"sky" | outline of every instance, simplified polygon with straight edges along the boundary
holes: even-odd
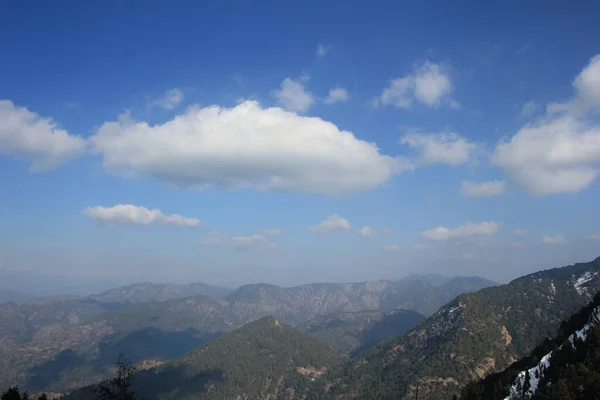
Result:
[[[0,286],[26,290],[73,291],[138,281],[201,282],[230,286],[259,282],[289,285],[328,281],[345,282],[398,278],[413,273],[481,276],[503,282],[533,271],[600,257],[600,118],[600,81],[599,2],[579,2],[577,6],[558,1],[451,2],[290,2],[29,1],[8,0],[0,5]]]

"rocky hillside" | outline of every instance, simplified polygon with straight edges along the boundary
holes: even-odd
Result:
[[[405,334],[380,344],[360,355],[344,368],[328,378],[333,386],[331,395],[341,395],[345,398],[372,398],[395,399],[402,395],[412,399],[418,383],[422,397],[447,398],[460,394],[462,387],[471,380],[482,377],[489,373],[502,370],[531,351],[546,337],[553,337],[562,320],[567,318],[591,300],[594,293],[600,289],[600,257],[594,261],[540,272],[519,278],[506,285],[484,289],[479,292],[461,295],[446,305],[420,325]]]
[[[331,346],[280,322],[273,317],[269,316],[248,324],[206,344],[175,360],[135,374],[133,389],[138,397],[148,400],[161,399],[300,399],[315,380],[333,366],[341,362],[342,358]],[[88,399],[89,388],[70,394],[66,399]]]
[[[134,304],[148,302],[166,301],[172,299],[183,298],[197,295],[201,295],[217,299],[222,299],[226,297],[234,291],[233,289],[209,285],[201,283],[194,283],[186,285],[172,284],[139,283],[109,290],[102,293],[88,296],[87,298],[94,301],[105,304]]]
[[[529,399],[540,400],[581,399],[596,399],[600,386],[600,372],[597,367],[600,363],[600,292],[592,302],[570,318],[562,323],[558,332],[554,339],[546,339],[528,356],[514,363],[510,367],[499,373],[492,374],[477,382],[472,382],[463,389],[461,400]]]
[[[377,311],[337,312],[313,318],[299,326],[300,330],[329,343],[340,352],[347,353],[352,353],[366,349],[381,341],[403,333],[425,320],[425,316],[415,311],[409,310],[393,310],[385,313]]]

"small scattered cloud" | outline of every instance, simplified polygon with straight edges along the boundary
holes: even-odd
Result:
[[[375,144],[358,139],[353,133],[339,129],[332,123],[316,117],[306,117],[275,107],[263,108],[256,101],[245,101],[233,108],[209,107],[192,107],[176,117],[162,124],[152,125],[145,121],[137,122],[126,116],[103,124],[90,139],[94,152],[102,157],[104,168],[115,175],[123,177],[151,177],[171,186],[182,188],[203,188],[210,187],[240,189],[273,190],[341,196],[367,191],[383,184],[395,175],[412,168],[412,164],[404,158],[384,155]]]
[[[389,82],[389,86],[383,89],[382,94],[374,100],[374,105],[392,106],[398,108],[409,109],[415,101],[421,104],[431,107],[438,107],[443,104],[446,104],[453,108],[460,108],[460,104],[456,101],[453,102],[449,96],[452,92],[453,88],[450,76],[440,64],[433,63],[429,61],[425,61],[422,65],[415,65],[412,74],[399,78],[393,79]]]
[[[383,249],[385,252],[398,253],[410,252],[412,251],[423,250],[429,248],[429,246],[425,244],[418,244],[414,245],[392,245],[384,246]]]
[[[375,229],[369,226],[365,226],[367,225],[363,226],[358,230],[358,235],[362,237],[369,237],[376,236],[377,233]]]
[[[466,238],[478,236],[485,236],[494,235],[501,230],[501,224],[491,221],[483,221],[485,222],[473,223],[470,222],[464,225],[454,228],[448,228],[440,226],[435,228],[423,231],[421,235],[424,239],[433,240],[444,240],[458,238]]]
[[[522,106],[521,112],[520,114],[522,118],[528,118],[532,116],[540,109],[540,105],[536,102],[532,100],[526,103]]]
[[[214,246],[222,243],[224,239],[229,236],[231,236],[224,233],[217,231],[212,231],[207,233],[200,239],[199,244],[202,247]]]
[[[448,104],[451,109],[458,110],[462,108],[462,106],[460,102],[454,99],[453,99],[449,101]]]
[[[528,233],[528,230],[522,229],[514,229],[511,233],[514,235],[520,236],[525,235]]]
[[[586,239],[591,240],[600,240],[600,234],[591,234],[593,235],[589,235],[585,237]]]
[[[86,208],[82,213],[102,225],[114,226],[117,225],[137,225],[146,226],[152,223],[181,226],[184,227],[196,227],[200,225],[200,220],[186,217],[176,214],[166,215],[158,209],[149,209],[145,207],[128,204],[119,204],[108,208],[100,206]]]
[[[269,229],[264,229],[260,231],[261,234],[265,236],[278,236],[282,234],[282,230],[281,229],[271,228]]]
[[[525,245],[521,242],[514,241],[510,244],[514,247],[518,247],[519,248],[524,246]]]
[[[495,180],[493,181],[482,182],[462,181],[461,183],[460,192],[462,196],[467,197],[491,197],[500,195],[504,193],[505,189],[505,181]]]
[[[282,83],[280,89],[275,90],[273,93],[279,104],[289,111],[296,112],[306,112],[315,101],[314,96],[308,91],[305,88],[303,80],[307,80],[308,78],[301,80],[294,80],[288,77]]]
[[[344,218],[337,215],[332,215],[323,221],[317,226],[310,227],[308,228],[311,232],[319,234],[337,234],[345,232],[351,229],[351,225],[348,220]]]
[[[152,101],[151,105],[154,107],[163,108],[161,109],[169,110],[173,109],[180,105],[180,104],[184,99],[184,94],[182,90],[178,88],[174,88],[166,92],[159,98],[153,101]]]
[[[329,92],[327,97],[323,100],[327,104],[333,104],[339,102],[347,102],[350,98],[350,96],[346,89],[342,88],[332,88]]]
[[[42,172],[53,168],[85,152],[86,148],[86,140],[79,136],[71,135],[65,130],[58,127],[57,123],[50,118],[42,117],[24,107],[19,107],[9,100],[0,100],[0,155],[29,160],[31,172]]]
[[[473,157],[479,146],[464,137],[452,132],[432,133],[423,133],[416,131],[410,131],[401,137],[400,142],[416,150],[419,154],[414,162],[418,165],[446,164],[455,166],[469,162]]]
[[[566,239],[561,235],[556,235],[554,236],[543,236],[542,241],[545,244],[554,245],[558,245],[566,243]]]
[[[249,236],[236,236],[232,237],[230,242],[233,247],[239,250],[260,250],[258,251],[274,250],[278,248],[277,244],[270,241],[267,237],[263,235],[256,234]]]
[[[322,58],[328,54],[332,48],[332,45],[325,45],[322,43],[318,43],[316,52],[316,56],[319,58]]]

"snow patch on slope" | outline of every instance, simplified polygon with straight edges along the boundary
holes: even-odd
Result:
[[[521,371],[517,377],[514,384],[511,386],[510,393],[504,400],[509,400],[512,398],[527,399],[531,399],[537,392],[540,381],[544,377],[545,371],[550,367],[553,352],[549,352],[539,361],[537,365],[526,371]],[[600,307],[596,307],[593,311],[588,321],[581,329],[570,335],[568,339],[573,347],[575,347],[575,338],[586,340],[588,331],[600,322]],[[529,386],[527,390],[523,390],[527,376],[529,379]]]
[[[577,293],[581,295],[585,292],[585,288],[582,286],[584,285],[598,275],[598,272],[595,272],[587,271],[573,282],[573,286],[577,292]]]

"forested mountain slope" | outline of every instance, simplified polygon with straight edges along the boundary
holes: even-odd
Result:
[[[600,389],[600,292],[590,304],[562,323],[557,335],[552,340],[546,339],[528,356],[514,363],[502,372],[492,374],[481,380],[469,384],[463,389],[461,400],[492,400],[513,398],[518,399],[549,400],[582,399],[597,399]]]
[[[418,382],[421,394],[426,398],[431,393],[434,398],[450,398],[454,395],[459,395],[462,388],[469,381],[503,369],[532,350],[546,337],[553,337],[561,321],[589,302],[596,291],[600,290],[600,257],[594,261],[535,273],[517,279],[506,285],[488,288],[475,293],[463,294],[442,308],[424,322],[405,334],[382,343],[360,355],[344,368],[327,378],[333,386],[329,393],[333,396],[341,395],[345,398],[369,398],[396,399],[402,396],[413,397]]]
[[[161,399],[301,399],[314,380],[334,365],[342,361],[342,357],[329,345],[280,322],[273,317],[269,316],[248,324],[202,346],[175,360],[145,371],[141,371],[135,375],[133,389],[138,397],[148,400]],[[90,387],[69,395],[66,399],[89,399]]]

